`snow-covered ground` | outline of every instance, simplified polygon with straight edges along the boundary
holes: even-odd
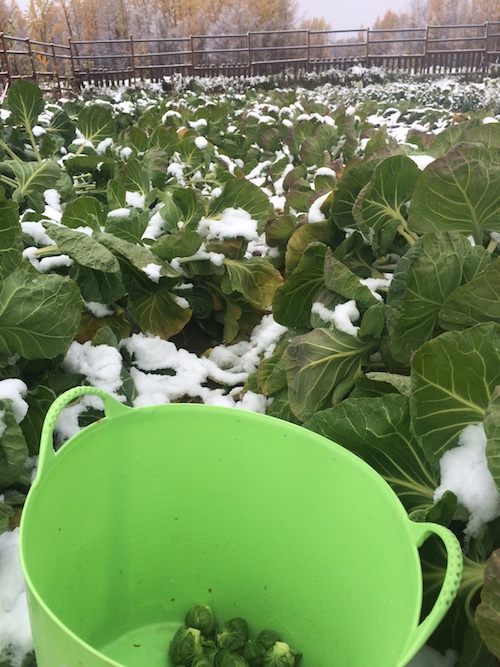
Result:
[[[138,392],[133,405],[140,406],[172,402],[185,396],[196,397],[206,403],[265,413],[270,398],[243,389],[246,378],[257,370],[260,361],[270,355],[285,329],[274,321],[270,312],[254,330],[249,341],[214,348],[205,356],[200,357],[155,336],[136,334],[121,342],[121,350],[131,358],[130,372]],[[478,84],[467,91],[450,79],[444,79],[428,92],[428,106],[412,110],[416,120],[410,122],[390,101],[417,96],[415,86],[395,83],[392,87],[367,86],[341,92],[329,86],[303,93],[322,104],[338,104],[341,95],[348,114],[356,114],[355,99],[367,102],[386,96],[386,110],[375,109],[367,119],[373,126],[387,128],[388,134],[400,143],[406,143],[409,131],[416,129],[438,133],[453,120],[453,101],[483,95],[485,108],[490,108],[497,93],[497,87],[491,83]],[[478,427],[464,430],[459,447],[448,452],[441,460],[441,483],[436,492],[436,499],[448,489],[452,490],[471,514],[468,530],[471,536],[476,534],[480,526],[500,514],[500,497],[486,465],[484,432]],[[18,555],[18,528],[0,534],[0,659],[18,667],[32,648],[23,581]],[[123,357],[116,347],[73,342],[62,364],[67,373],[81,373],[89,383],[120,398],[117,392],[122,383]],[[86,396],[78,405],[66,408],[57,424],[57,437],[63,441],[78,432],[78,415],[89,407],[99,407],[98,399]],[[20,423],[26,414],[27,405],[23,397],[27,388],[20,379],[0,380],[0,397],[12,398],[16,418]],[[444,655],[425,646],[409,667],[453,667],[459,657],[450,650]],[[345,310],[327,316],[340,327],[354,332],[355,313]],[[47,193],[47,217],[56,222],[60,222],[61,212],[55,193]],[[255,240],[256,229],[249,216],[242,215],[241,234]],[[226,221],[223,218],[202,230],[207,238],[218,238]],[[436,106],[439,95],[450,103],[450,109],[431,124],[430,117],[436,116]],[[269,105],[258,102],[251,111],[259,122],[265,123]],[[25,232],[33,236],[40,232],[37,223],[23,222]],[[316,221],[321,214],[318,200],[308,213],[310,222]],[[120,91],[113,91],[116,103],[126,113],[127,103]],[[246,177],[259,185],[263,169],[261,165]],[[420,168],[424,168],[432,158],[420,155],[414,158]],[[184,175],[179,165],[170,171],[182,185]],[[275,184],[274,203],[279,206],[279,184]],[[207,146],[200,135],[196,145],[201,151]],[[474,475],[463,476],[463,468],[473,469]],[[287,112],[280,109],[284,126],[288,118]],[[196,129],[203,126],[203,118],[196,120]],[[298,117],[300,107],[288,111]],[[209,388],[212,379],[220,388]],[[497,122],[492,113],[487,122]],[[3,424],[0,414],[0,438]],[[169,374],[157,373],[168,368]],[[130,205],[142,204],[130,201]]]

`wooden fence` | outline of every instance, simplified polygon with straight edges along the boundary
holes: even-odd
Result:
[[[0,86],[5,90],[12,81],[19,78],[29,78],[45,89],[51,89],[60,94],[64,89],[88,84],[105,85],[145,79],[157,81],[178,73],[193,76],[251,76],[277,73],[286,70],[317,72],[333,69],[345,70],[357,65],[365,67],[379,66],[391,70],[402,70],[410,73],[489,74],[500,65],[500,21],[480,24],[451,26],[441,25],[389,30],[298,30],[249,32],[244,34],[202,35],[174,38],[136,39],[131,35],[127,39],[86,41],[70,40],[64,45],[0,34]]]

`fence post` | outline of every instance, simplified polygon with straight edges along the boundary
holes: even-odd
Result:
[[[70,57],[71,69],[73,77],[76,83],[76,80],[77,76],[76,75],[76,71],[75,64],[73,56],[73,47],[71,37],[69,37],[68,40],[69,49]]]
[[[427,24],[425,28],[425,32],[424,53],[424,69],[427,73],[428,67],[428,53],[429,31],[429,25]]]
[[[26,38],[25,41],[28,51],[32,67],[32,77],[35,84],[37,84],[37,75],[36,64],[34,56],[29,38]]]
[[[61,95],[61,87],[59,74],[57,60],[55,47],[54,43],[51,43],[52,56],[53,62],[53,66],[54,70],[53,74],[55,74],[56,81],[59,93],[59,98]]]
[[[490,24],[488,20],[485,23],[484,47],[484,55],[483,60],[482,71],[483,75],[488,71],[489,67],[489,28]]]
[[[195,50],[194,49],[194,39],[193,35],[190,35],[190,42],[191,58],[191,62],[192,76],[195,76],[196,70]]]
[[[310,73],[311,65],[311,50],[310,52],[311,46],[310,35],[310,31],[311,30],[307,29],[307,56],[306,71]]]
[[[253,67],[252,62],[252,57],[251,38],[251,34],[249,30],[247,33],[247,58],[248,76],[252,76],[252,71]]]
[[[366,40],[365,61],[365,67],[369,67],[369,56],[370,36],[370,29],[368,26],[366,29]]]
[[[132,75],[135,84],[136,79],[135,58],[134,49],[133,36],[134,35],[130,34],[130,59]]]
[[[12,77],[9,59],[7,50],[5,34],[2,31],[1,36],[2,48],[3,50],[6,67],[7,77],[9,86],[12,82]]]

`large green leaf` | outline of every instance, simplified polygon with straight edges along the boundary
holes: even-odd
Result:
[[[481,592],[481,601],[476,610],[475,617],[476,623],[483,639],[490,652],[497,658],[500,659],[500,549],[496,549],[486,562],[485,573],[484,586]]]
[[[222,194],[218,197],[211,199],[208,213],[209,217],[213,217],[221,213],[228,208],[241,208],[248,212],[252,218],[258,221],[262,227],[261,231],[263,231],[263,225],[274,216],[274,212],[270,203],[268,196],[258,187],[245,179],[231,178],[224,186]]]
[[[353,215],[353,208],[358,195],[364,186],[368,184],[378,163],[376,160],[369,160],[348,168],[342,177],[337,183],[337,187],[334,193],[334,198],[331,209],[332,214],[335,222],[340,229],[352,228],[356,228],[356,222]]]
[[[142,331],[157,335],[167,340],[181,331],[190,319],[192,312],[190,308],[185,308],[181,306],[167,287],[160,287],[152,284],[148,290],[132,289],[129,295],[131,306],[136,320]]]
[[[491,400],[486,412],[486,416],[483,423],[487,438],[486,455],[489,469],[500,492],[500,386],[498,386],[493,393]]]
[[[45,208],[45,200],[43,194],[46,189],[56,188],[57,182],[61,175],[61,170],[58,164],[52,161],[38,162],[28,162],[4,161],[13,170],[18,187],[13,194],[13,199],[20,201],[26,200],[29,205],[37,211],[43,212]]]
[[[20,426],[17,423],[12,410],[13,401],[9,399],[0,399],[0,426],[2,433],[0,437],[0,489],[7,487],[16,482],[23,470],[23,467],[28,455],[28,447]]]
[[[429,460],[436,468],[443,453],[456,445],[461,431],[470,424],[476,424],[483,421],[495,389],[500,383],[500,325],[486,322],[463,331],[445,333],[421,346],[414,355],[412,363],[412,397],[411,404],[413,425]]]
[[[54,274],[43,274],[34,276],[31,272],[15,271],[4,279],[0,286],[0,354],[8,355],[17,354],[27,359],[50,359],[65,353],[78,329],[80,319],[81,299],[78,287],[71,279]]]
[[[86,302],[95,302],[105,304],[111,304],[118,300],[126,295],[126,289],[119,275],[114,273],[106,273],[85,267],[79,264],[74,264],[70,270],[70,276],[77,284],[83,298]]]
[[[75,261],[83,266],[99,271],[116,274],[118,277],[120,273],[120,268],[118,260],[109,249],[84,232],[81,232],[51,223],[44,223],[44,227],[49,235],[54,241],[62,252],[70,256]]]
[[[352,388],[357,377],[366,363],[373,348],[373,341],[362,341],[355,337],[340,331],[318,328],[291,341],[285,354],[285,361],[291,408],[297,417],[303,421],[309,419],[314,413],[331,405],[335,405],[343,399]]]
[[[469,282],[457,288],[450,296],[444,304],[439,313],[439,322],[442,327],[447,330],[466,328],[480,322],[495,321],[500,322],[500,257],[497,258]]]
[[[500,232],[500,148],[493,149],[480,146],[456,147],[442,158],[436,160],[427,166],[419,178],[415,187],[409,210],[409,227],[420,234],[435,231],[455,231],[472,236],[479,245],[483,242],[483,234],[486,229]]]
[[[441,309],[453,293],[468,277],[473,275],[490,261],[490,256],[481,246],[472,247],[466,238],[457,233],[430,233],[419,239],[407,252],[397,264],[387,297],[387,323],[390,336],[390,350],[394,359],[408,364],[412,353],[424,342],[442,331],[438,326]]]
[[[202,200],[199,192],[191,188],[177,188],[172,193],[168,192],[162,197],[163,205],[160,209],[160,214],[166,224],[167,229],[171,231],[178,231],[178,223],[182,222],[182,228],[192,231],[196,229],[198,224],[205,212],[204,203]]]
[[[97,104],[92,104],[83,108],[78,114],[77,125],[84,138],[95,146],[105,139],[114,137],[116,129],[115,121],[109,109]]]
[[[42,92],[39,87],[29,81],[22,79],[18,79],[13,82],[9,89],[7,97],[7,103],[16,121],[20,122],[27,129],[31,129],[36,123],[45,106]]]
[[[303,425],[325,436],[345,447],[359,456],[375,469],[391,486],[405,506],[408,511],[432,507],[434,491],[439,483],[425,459],[420,443],[411,430],[408,397],[400,394],[388,394],[377,398],[361,398],[344,400],[337,406],[317,412]]]
[[[312,224],[305,224],[300,226],[294,231],[289,240],[286,249],[285,260],[286,274],[289,275],[297,267],[307,248],[310,244],[320,242],[331,246],[332,234],[331,226],[328,221],[323,221]]]
[[[325,284],[327,288],[347,299],[353,299],[364,306],[368,306],[379,303],[369,288],[361,283],[359,277],[355,274],[343,263],[335,257],[329,248],[325,258],[324,269]]]
[[[194,231],[185,230],[175,233],[162,235],[151,247],[151,251],[160,258],[170,262],[177,257],[190,257],[198,251],[203,241],[202,237]]]
[[[406,208],[411,196],[417,180],[421,172],[415,162],[405,155],[396,155],[385,159],[377,166],[369,183],[362,188],[354,204],[353,213],[358,229],[366,235],[370,240],[375,253],[385,255],[398,232],[404,234],[406,229]]]
[[[100,201],[94,197],[88,196],[82,196],[66,204],[61,220],[62,224],[70,228],[84,227],[86,226],[90,227],[95,231],[100,231],[101,226],[105,224],[106,218],[106,210]]]
[[[22,260],[22,255],[23,245],[21,239],[21,228],[19,222],[18,204],[13,201],[0,201],[0,279],[5,277],[18,267]]]
[[[311,309],[315,298],[318,292],[324,285],[324,276],[323,269],[324,261],[328,248],[323,243],[312,243],[305,251],[297,266],[283,284],[276,292],[273,301],[273,315],[276,321],[287,327],[299,327],[310,328]]]
[[[127,162],[119,171],[115,179],[124,186],[127,191],[138,192],[143,195],[147,195],[151,188],[149,175],[147,169],[136,159],[131,158]]]
[[[278,270],[274,268],[272,264],[263,258],[254,258],[238,260],[233,260],[226,258],[224,264],[226,270],[221,285],[224,292],[229,295],[234,291],[241,293],[249,303],[259,308],[267,308],[271,305],[274,294],[283,281],[282,277]]]
[[[140,271],[144,271],[149,266],[154,265],[159,267],[159,276],[164,277],[177,278],[181,275],[167,263],[160,259],[147,248],[144,246],[135,244],[105,232],[100,234],[96,235],[96,239],[105,246],[122,257],[129,261],[131,265]]]

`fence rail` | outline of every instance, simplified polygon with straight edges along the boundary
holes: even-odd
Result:
[[[67,87],[80,87],[89,83],[103,85],[141,79],[160,80],[178,73],[195,76],[250,76],[277,73],[287,69],[321,72],[330,69],[347,69],[355,65],[367,67],[379,66],[392,70],[403,70],[412,73],[487,74],[500,65],[500,22],[486,22],[482,24],[454,25],[430,25],[420,28],[374,30],[370,29],[348,30],[312,30],[258,31],[241,34],[211,35],[191,35],[187,37],[134,39],[133,35],[123,39],[82,41],[69,39],[67,45],[47,43],[0,33],[0,86],[5,90],[13,80],[21,78],[31,79],[43,88],[55,90],[61,94]]]

